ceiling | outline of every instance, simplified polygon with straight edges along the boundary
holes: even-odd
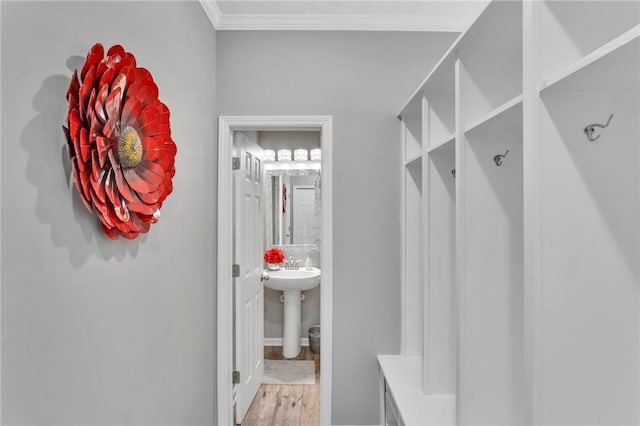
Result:
[[[463,32],[487,5],[487,0],[305,0],[199,0],[215,28],[219,30],[290,30],[403,31],[426,31]]]

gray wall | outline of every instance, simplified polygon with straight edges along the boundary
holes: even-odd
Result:
[[[215,34],[198,2],[1,2],[2,14],[2,152],[2,424],[73,424],[202,425],[214,423],[215,379],[215,222],[216,165]],[[173,137],[178,147],[174,193],[165,202],[160,220],[147,235],[133,241],[111,241],[102,236],[95,217],[86,212],[68,178],[69,169],[61,125],[65,122],[66,104],[65,95],[73,68],[78,67],[95,41],[108,46],[119,42],[136,55],[138,63],[151,71],[159,87],[161,100],[170,107]]]
[[[455,38],[452,34],[337,32],[224,32],[217,33],[217,106],[220,115],[334,115],[334,300],[332,420],[336,424],[378,424],[377,374],[375,356],[379,353],[400,353],[400,222],[401,178],[398,109]]]

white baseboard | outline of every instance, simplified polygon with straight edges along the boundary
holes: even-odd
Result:
[[[281,338],[264,338],[264,346],[283,346],[283,339]],[[301,337],[300,341],[302,346],[310,346],[309,339],[308,337]]]

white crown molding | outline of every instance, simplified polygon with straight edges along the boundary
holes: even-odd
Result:
[[[244,30],[251,31],[264,30],[317,31],[406,31],[429,32],[461,32],[466,29],[476,16],[472,15],[434,14],[430,15],[305,15],[283,14],[222,14],[219,9],[215,0],[199,0],[201,5],[212,24],[216,30]]]
[[[473,17],[458,16],[390,15],[290,15],[222,15],[216,29],[221,30],[303,30],[326,31],[407,31],[460,32],[467,28]]]
[[[215,29],[218,29],[221,19],[221,13],[219,9],[215,0],[199,0],[200,4],[205,12],[210,21]]]

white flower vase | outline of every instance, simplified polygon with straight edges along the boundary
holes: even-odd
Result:
[[[267,266],[268,270],[272,271],[276,271],[280,269],[280,264],[271,263],[267,263]]]

